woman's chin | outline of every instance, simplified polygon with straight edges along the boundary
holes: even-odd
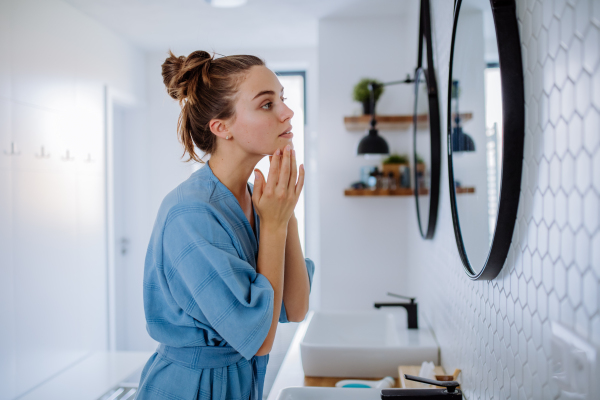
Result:
[[[294,148],[293,143],[293,135],[289,136],[289,137],[286,135],[282,136],[279,136],[278,139],[278,148],[280,148],[283,152],[283,148],[287,145],[289,144],[292,148]]]

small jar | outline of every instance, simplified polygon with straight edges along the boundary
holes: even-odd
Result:
[[[397,189],[397,182],[392,172],[390,172],[388,173],[389,185],[389,189],[393,190]]]

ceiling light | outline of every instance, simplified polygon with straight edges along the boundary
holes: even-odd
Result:
[[[246,0],[204,0],[208,3],[214,7],[221,8],[229,8],[238,7],[243,5],[248,1]]]

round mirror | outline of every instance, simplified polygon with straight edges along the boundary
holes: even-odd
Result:
[[[467,274],[473,279],[492,279],[498,274],[504,263],[512,237],[518,204],[523,153],[524,115],[523,78],[518,30],[513,0],[457,0],[452,44],[448,101],[448,137],[449,173],[453,220],[458,248]]]
[[[421,12],[421,42],[419,48],[418,68],[415,74],[415,97],[413,115],[413,164],[417,217],[420,233],[425,240],[433,238],[436,226],[439,195],[440,159],[441,138],[438,95],[433,63],[433,53],[431,49],[431,33],[429,21],[429,1],[423,1]]]

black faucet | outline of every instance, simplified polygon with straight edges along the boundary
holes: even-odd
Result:
[[[405,374],[405,379],[433,385],[445,387],[446,388],[416,389],[405,389],[401,388],[389,389],[382,389],[380,394],[381,400],[423,400],[427,399],[432,400],[462,400],[463,398],[461,390],[457,388],[461,385],[456,381],[439,381]]]
[[[404,307],[407,311],[408,329],[418,329],[417,307],[417,303],[415,302],[415,298],[408,297],[388,292],[387,295],[404,299],[410,300],[410,303],[375,303],[374,307],[378,309],[382,307],[392,307],[397,306]]]

